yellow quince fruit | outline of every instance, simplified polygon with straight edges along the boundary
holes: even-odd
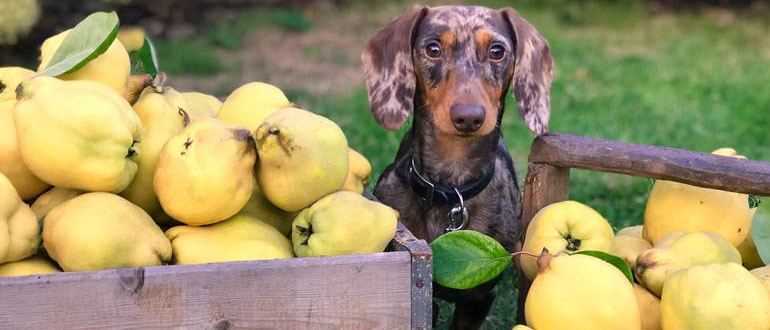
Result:
[[[259,159],[259,167],[257,173],[260,188],[269,201],[278,207],[289,212],[302,210],[326,195],[342,188],[348,173],[348,149],[347,140],[341,128],[334,122],[324,117],[305,110],[293,108],[284,108],[267,117],[257,130],[255,135]]]
[[[27,200],[35,197],[47,189],[50,186],[34,175],[23,161],[19,147],[14,116],[15,99],[6,101],[0,101],[0,173],[4,174],[11,182],[23,200]]]
[[[72,199],[84,193],[83,191],[72,189],[57,187],[53,187],[35,199],[31,206],[32,211],[35,213],[36,217],[42,221],[51,210],[67,201]]]
[[[25,259],[0,265],[0,277],[20,276],[39,275],[61,272],[55,263],[45,257],[39,256],[33,256]]]
[[[163,88],[160,93],[154,87],[146,87],[133,107],[140,119],[143,128],[142,139],[142,153],[137,156],[138,169],[134,179],[121,195],[133,203],[141,207],[155,219],[162,209],[154,190],[154,177],[161,151],[168,141],[183,130],[185,125],[185,114],[174,102],[172,94],[179,93],[171,88]]]
[[[219,111],[218,118],[227,123],[241,126],[247,128],[252,132],[256,130],[269,115],[279,109],[292,106],[292,104],[278,87],[264,82],[249,82],[237,88],[226,98]]]
[[[82,67],[74,71],[58,76],[59,79],[66,80],[86,80],[98,82],[107,86],[120,96],[124,94],[130,71],[130,59],[127,51],[120,41],[116,38],[104,53],[91,60]],[[48,38],[44,41],[40,48],[40,61],[37,71],[41,72],[45,70],[59,47],[71,30],[72,29],[68,29],[62,32]]]
[[[203,225],[215,223],[230,218],[241,210],[249,200],[254,189],[254,167],[257,157],[252,136],[248,130],[228,125],[216,119],[209,118],[193,122],[168,141],[161,152],[158,160],[154,178],[154,188],[163,210],[171,217],[187,225]]]
[[[525,303],[525,315],[527,324],[537,330],[556,330],[571,329],[594,330],[641,330],[641,319],[640,312],[632,283],[615,267],[609,263],[595,257],[580,254],[555,256],[546,261],[541,257],[538,263],[540,267],[527,295]]]
[[[5,101],[16,101],[16,95],[15,91],[18,84],[34,75],[36,72],[22,67],[12,66],[10,67],[0,67],[0,102]]]
[[[750,273],[760,280],[760,281],[767,290],[767,291],[770,296],[770,266],[763,266],[750,270]]]
[[[629,236],[638,238],[643,239],[643,225],[635,225],[637,226],[632,226],[623,228],[616,233],[616,236]]]
[[[209,118],[216,118],[223,104],[219,99],[211,95],[198,92],[182,92],[181,94],[188,106],[185,110],[195,119],[208,117]]]
[[[118,33],[117,38],[120,42],[125,48],[128,53],[140,50],[144,45],[145,31],[142,27],[138,26],[124,26],[126,27],[121,27]]]
[[[765,264],[764,263],[759,255],[755,244],[750,233],[746,238],[737,248],[741,256],[743,264],[749,270],[761,267]]]
[[[20,198],[10,181],[0,172],[0,264],[20,260],[35,254],[39,247],[41,238],[40,235],[40,225],[35,215],[25,203]]]
[[[583,250],[595,250],[609,253],[612,245],[613,231],[609,223],[602,215],[592,208],[580,202],[568,200],[547,205],[535,214],[527,229],[523,247],[523,251],[539,256],[544,247],[552,254],[557,255],[561,252],[575,252]],[[537,264],[535,258],[521,257],[519,262],[524,273],[529,279],[534,279],[537,274]]]
[[[359,194],[348,191],[339,191],[325,196],[308,208],[301,211],[294,220],[292,226],[292,242],[295,254],[300,257],[315,256],[331,256],[353,254],[382,252],[393,238],[396,230],[398,218],[398,212],[385,204],[369,200]]]
[[[612,254],[622,258],[627,263],[632,270],[635,266],[638,255],[647,250],[652,248],[652,244],[645,240],[639,235],[638,237],[627,231],[621,234],[620,230],[613,238],[611,247],[609,252]]]
[[[80,195],[62,204],[50,211],[44,220],[43,233],[43,244],[50,257],[58,263],[64,271],[89,271],[115,268],[152,266],[167,263],[172,257],[171,245],[161,229],[144,210],[118,195],[101,192],[93,192]]]
[[[255,183],[251,197],[239,214],[243,214],[260,220],[272,226],[284,235],[288,237],[291,234],[292,222],[298,213],[296,212],[287,212],[282,210],[271,203],[264,195],[261,191],[258,184]]]
[[[641,315],[642,330],[661,330],[660,299],[640,285],[635,283],[634,285],[634,291],[639,307],[640,317]]]
[[[92,191],[119,192],[125,189],[133,179],[137,169],[136,159],[138,154],[141,126],[140,120],[127,101],[100,84],[90,81],[64,81],[44,75],[19,84],[18,102],[15,108],[15,118],[19,148],[24,162],[33,173],[47,183],[60,187]]]
[[[372,169],[371,165],[365,157],[355,150],[351,148],[349,148],[348,156],[349,162],[347,175],[344,183],[342,189],[359,193],[363,193],[365,188],[368,183]]]
[[[176,226],[165,231],[172,244],[175,264],[197,264],[223,262],[256,260],[283,259],[293,257],[291,242],[273,227],[256,218],[241,213],[227,220],[206,226]]]
[[[747,194],[737,193],[701,187],[665,180],[656,180],[648,198],[644,213],[644,237],[649,241],[655,244],[668,234],[679,231],[688,232],[708,231],[720,234],[737,247],[745,240],[751,229],[751,222],[756,210],[749,207]],[[715,149],[714,154],[728,157],[745,158],[729,148]]]
[[[720,235],[712,232],[695,232],[689,233],[677,232],[671,234],[662,240],[651,249],[643,252],[637,258],[635,270],[639,282],[656,295],[660,296],[668,277],[677,271],[693,266],[714,263],[722,263],[731,262],[741,264],[741,257],[737,249]]]
[[[672,274],[663,288],[661,300],[661,320],[663,329],[714,330],[770,330],[770,296],[757,278],[737,263],[715,263],[713,264],[693,266]]]

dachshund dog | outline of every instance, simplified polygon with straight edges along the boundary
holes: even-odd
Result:
[[[417,6],[393,20],[373,36],[361,55],[371,111],[379,124],[389,130],[399,129],[411,114],[412,126],[401,142],[394,162],[388,166],[378,180],[373,193],[381,201],[399,211],[401,222],[419,238],[430,241],[447,232],[462,229],[474,230],[492,236],[511,252],[520,249],[521,196],[512,160],[505,146],[500,129],[506,95],[511,86],[516,99],[519,111],[529,129],[536,134],[547,133],[550,110],[550,90],[553,77],[553,62],[548,43],[536,29],[513,9],[495,10],[477,6],[451,6],[431,7]],[[493,302],[496,279],[474,289],[457,291],[434,284],[436,296],[456,304],[452,327],[458,329],[476,329],[483,323]],[[434,322],[438,311],[434,303]]]

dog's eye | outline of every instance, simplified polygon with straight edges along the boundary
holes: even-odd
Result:
[[[490,46],[489,53],[489,59],[497,61],[502,60],[505,56],[506,50],[502,45],[498,44],[494,44]]]
[[[433,42],[428,43],[426,47],[425,48],[425,52],[427,56],[431,58],[436,59],[440,57],[442,52],[441,47],[439,43],[435,41],[431,41]]]

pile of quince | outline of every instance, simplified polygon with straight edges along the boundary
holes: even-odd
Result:
[[[546,330],[557,329],[599,329],[730,330],[770,330],[770,266],[764,266],[752,240],[751,227],[756,208],[749,204],[749,195],[694,186],[671,181],[656,180],[646,202],[643,224],[622,229],[615,233],[607,220],[593,208],[576,201],[557,202],[544,207],[534,217],[527,230],[523,251],[540,257],[519,256],[519,263],[532,284],[526,298],[525,313],[529,329]],[[602,252],[614,257],[622,267],[578,252],[588,250]],[[721,148],[712,153],[720,156],[744,158],[731,148]],[[524,324],[513,329],[528,329]]]
[[[18,67],[0,67],[0,275],[23,275],[173,264],[193,264],[382,252],[395,235],[398,213],[390,207],[362,196],[372,169],[367,159],[350,147],[341,128],[331,120],[292,104],[280,89],[265,82],[247,82],[233,91],[223,102],[213,96],[191,91],[181,92],[166,84],[165,74],[154,75],[133,72],[129,52],[143,46],[144,37],[133,31],[124,31],[93,58],[60,75],[48,75],[46,70],[72,28],[50,37],[41,45],[39,66],[34,70]]]

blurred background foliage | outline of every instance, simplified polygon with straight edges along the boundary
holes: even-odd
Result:
[[[709,152],[720,147],[731,146],[749,158],[770,161],[770,3],[766,1],[736,0],[477,0],[420,1],[430,5],[463,3],[516,8],[546,36],[556,62],[556,76],[552,91],[551,131]],[[248,81],[265,81],[280,87],[297,104],[332,118],[344,128],[351,146],[372,160],[375,179],[392,159],[405,128],[392,133],[378,127],[369,113],[359,55],[368,38],[379,28],[416,2],[412,1],[302,0],[285,1],[253,0],[106,0],[84,1],[46,0],[1,0],[0,11],[0,64],[36,68],[39,45],[45,38],[73,25],[94,10],[117,10],[123,25],[141,26],[156,43],[162,69],[170,74],[171,84],[181,90],[194,90],[213,94],[223,99],[236,87]],[[612,222],[615,229],[640,223],[651,180],[618,175],[574,171],[570,181],[570,197],[593,206]],[[524,177],[532,135],[519,120],[514,102],[510,99],[502,127],[520,179]],[[515,313],[514,290],[510,285],[512,273],[508,271],[486,329],[510,328]],[[443,303],[440,328],[444,327],[451,307]],[[770,201],[764,202],[761,212],[768,213]]]

